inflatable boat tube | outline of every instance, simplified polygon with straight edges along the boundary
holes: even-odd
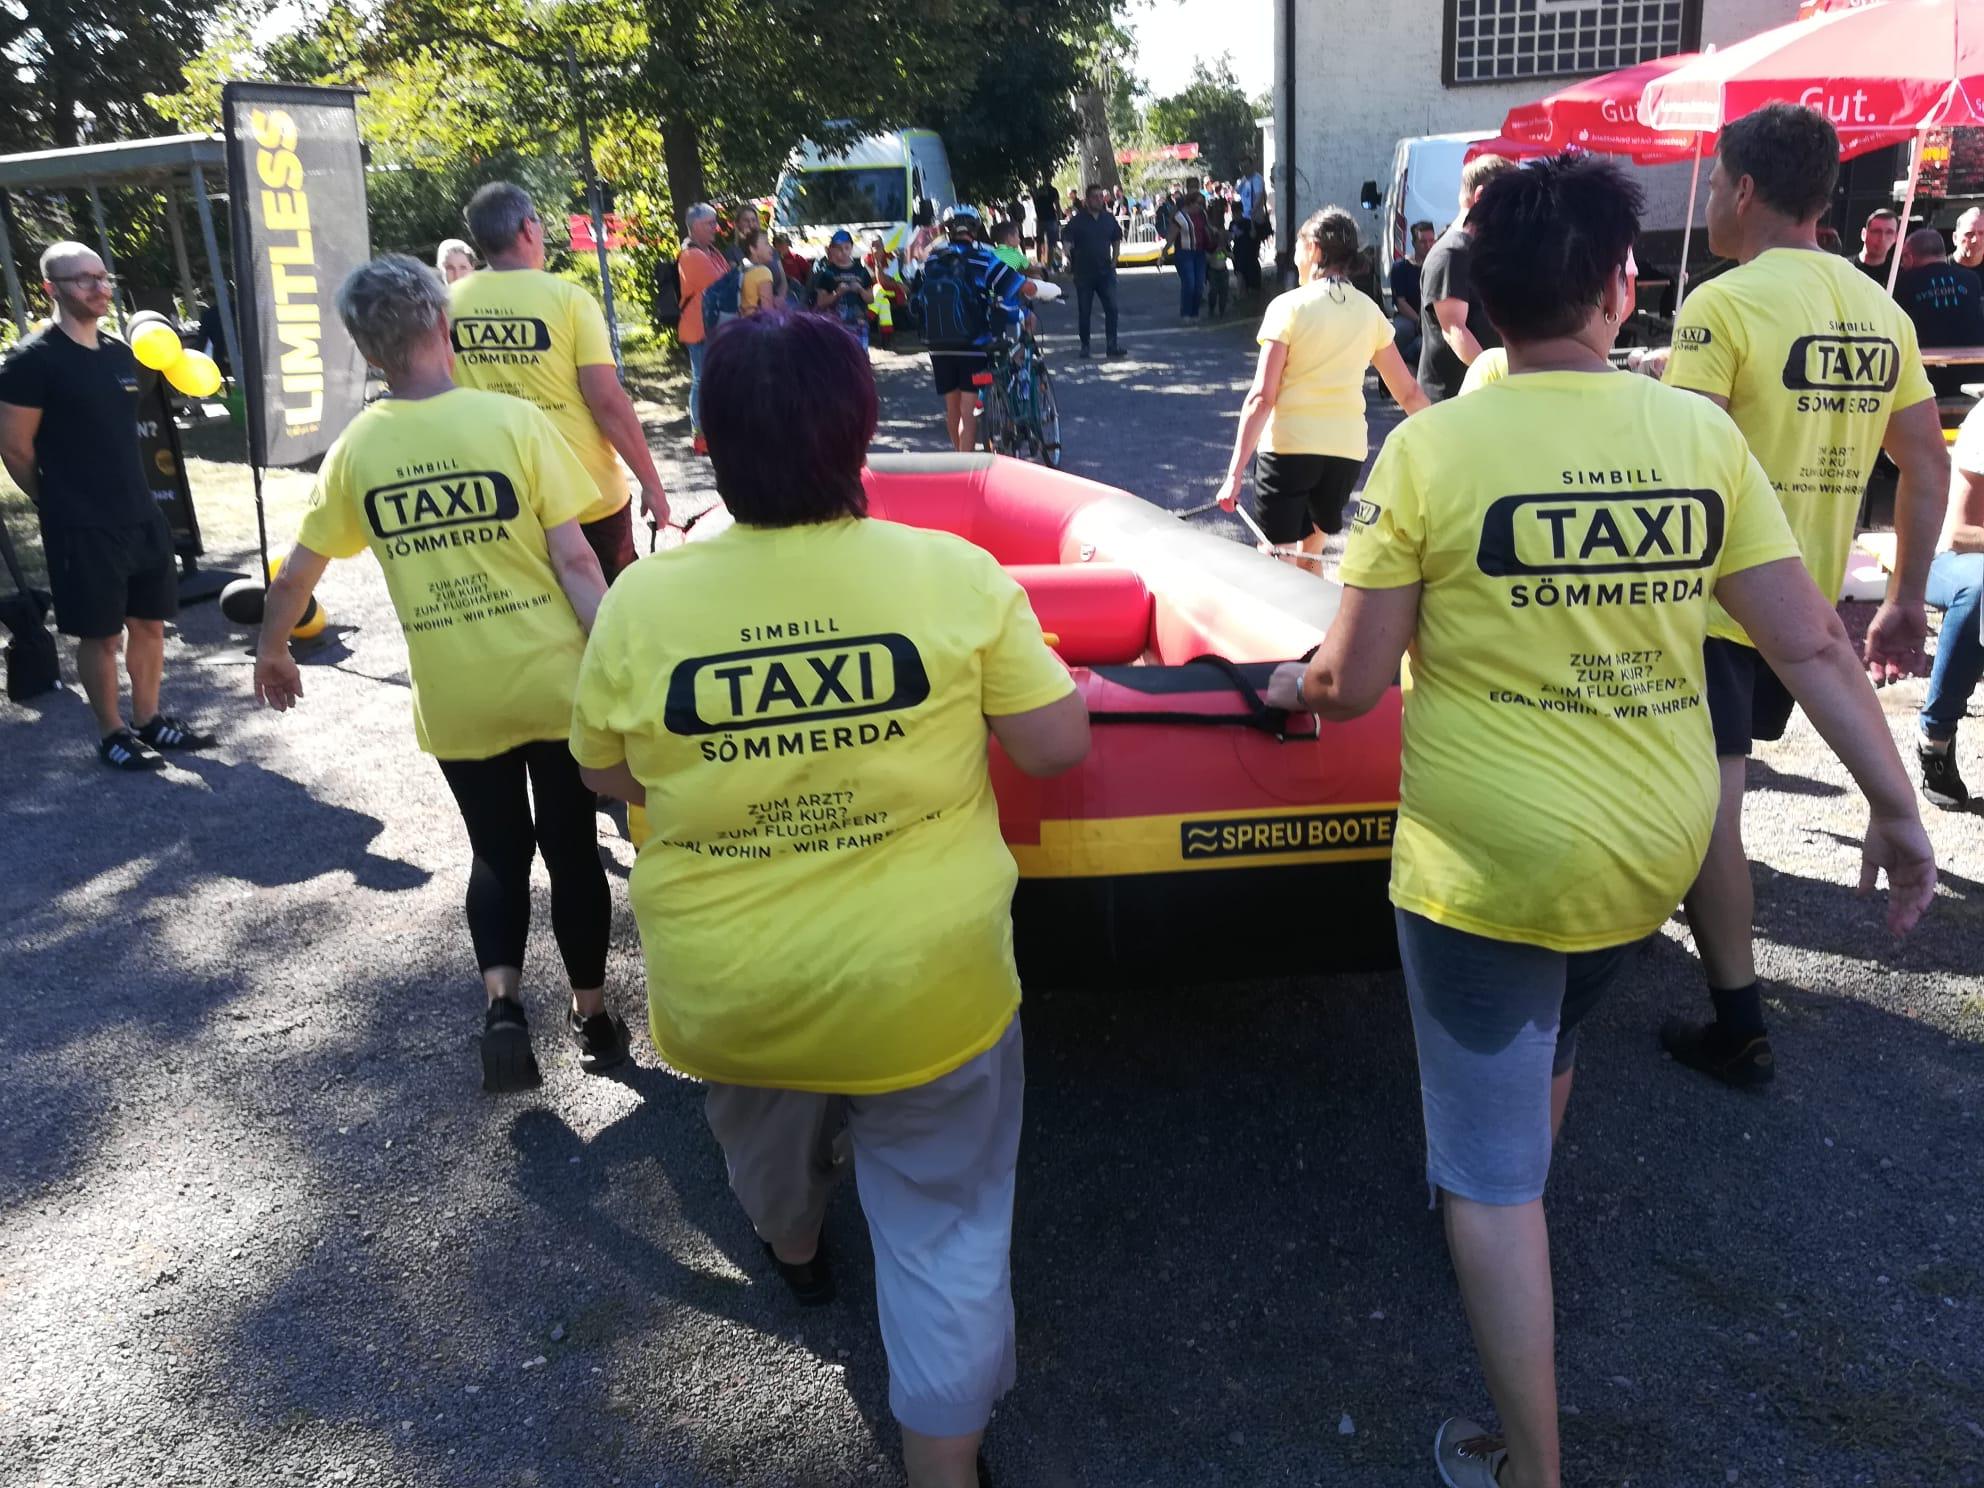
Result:
[[[990,455],[876,456],[865,475],[872,517],[957,533],[997,556],[1026,590],[1042,625],[1086,697],[1094,725],[1092,753],[1080,768],[1046,781],[1023,776],[993,748],[992,771],[1004,835],[1021,869],[1013,916],[1022,972],[1029,985],[1118,980],[1223,980],[1373,968],[1397,963],[1386,885],[1399,788],[1400,702],[1396,687],[1365,717],[1336,725],[1273,713],[1260,698],[1275,663],[1304,656],[1319,642],[1338,604],[1338,586],[1186,523],[1140,498],[1066,473]]]

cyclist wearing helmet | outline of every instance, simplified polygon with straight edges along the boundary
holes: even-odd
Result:
[[[1035,293],[1035,284],[1003,262],[976,237],[981,217],[970,205],[954,205],[943,214],[945,242],[929,254],[923,276],[924,341],[929,348],[935,386],[945,401],[946,430],[957,452],[971,451],[977,439],[973,374],[990,369],[989,351],[999,334],[1019,324],[1025,312],[1024,301]]]

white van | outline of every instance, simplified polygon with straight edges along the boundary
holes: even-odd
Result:
[[[1489,129],[1405,138],[1397,141],[1385,194],[1380,249],[1380,266],[1389,288],[1390,265],[1410,251],[1409,225],[1416,221],[1427,220],[1441,233],[1457,214],[1461,172],[1468,149],[1476,142],[1497,136],[1497,130]]]
[[[775,224],[792,235],[796,251],[812,259],[823,253],[834,230],[844,228],[854,235],[860,252],[878,231],[891,253],[900,253],[908,243],[921,207],[939,215],[956,200],[947,152],[939,135],[924,128],[864,136],[839,153],[805,141],[794,154],[776,187]]]

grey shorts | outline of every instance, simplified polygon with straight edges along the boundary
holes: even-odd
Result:
[[[1633,950],[1633,944],[1571,954],[1529,944],[1495,940],[1451,928],[1404,910],[1394,910],[1418,1053],[1429,1185],[1466,1199],[1489,1205],[1519,1205],[1542,1197],[1551,1160],[1550,1098],[1553,1079],[1574,1066],[1579,1022],[1590,1012]]]
[[[872,1096],[846,1096],[722,1085],[709,1086],[705,1114],[725,1153],[731,1186],[761,1237],[776,1244],[817,1230],[839,1178],[851,1165],[872,1240],[879,1319],[889,1365],[891,1410],[902,1425],[927,1436],[961,1436],[980,1431],[1015,1378],[1015,1329],[1010,1280],[1010,1243],[1024,1082],[1021,1028],[1016,1016],[995,1046],[948,1074],[914,1088]]]

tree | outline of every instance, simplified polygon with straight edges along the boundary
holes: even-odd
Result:
[[[180,65],[198,49],[210,5],[197,0],[12,0],[0,8],[0,52],[9,64],[0,70],[0,142],[12,150],[73,147],[85,143],[139,137],[153,132],[157,122],[145,100],[148,94],[178,88]]]
[[[221,130],[221,92],[227,80],[246,77],[309,84],[363,83],[367,90],[357,113],[368,154],[367,196],[373,248],[426,256],[441,238],[462,235],[461,206],[478,186],[494,179],[514,179],[544,205],[547,218],[560,219],[578,180],[567,131],[557,128],[565,99],[551,96],[541,71],[502,57],[430,49],[383,60],[371,58],[363,15],[339,0],[302,25],[257,48],[253,41],[253,7],[222,13],[206,46],[185,64],[185,87],[149,101],[162,118],[187,133]]]
[[[1154,101],[1148,112],[1149,129],[1160,143],[1198,143],[1205,174],[1222,180],[1238,176],[1241,160],[1259,158],[1259,136],[1254,109],[1234,75],[1230,56],[1224,54],[1211,62],[1196,62],[1191,83],[1181,93]]]

